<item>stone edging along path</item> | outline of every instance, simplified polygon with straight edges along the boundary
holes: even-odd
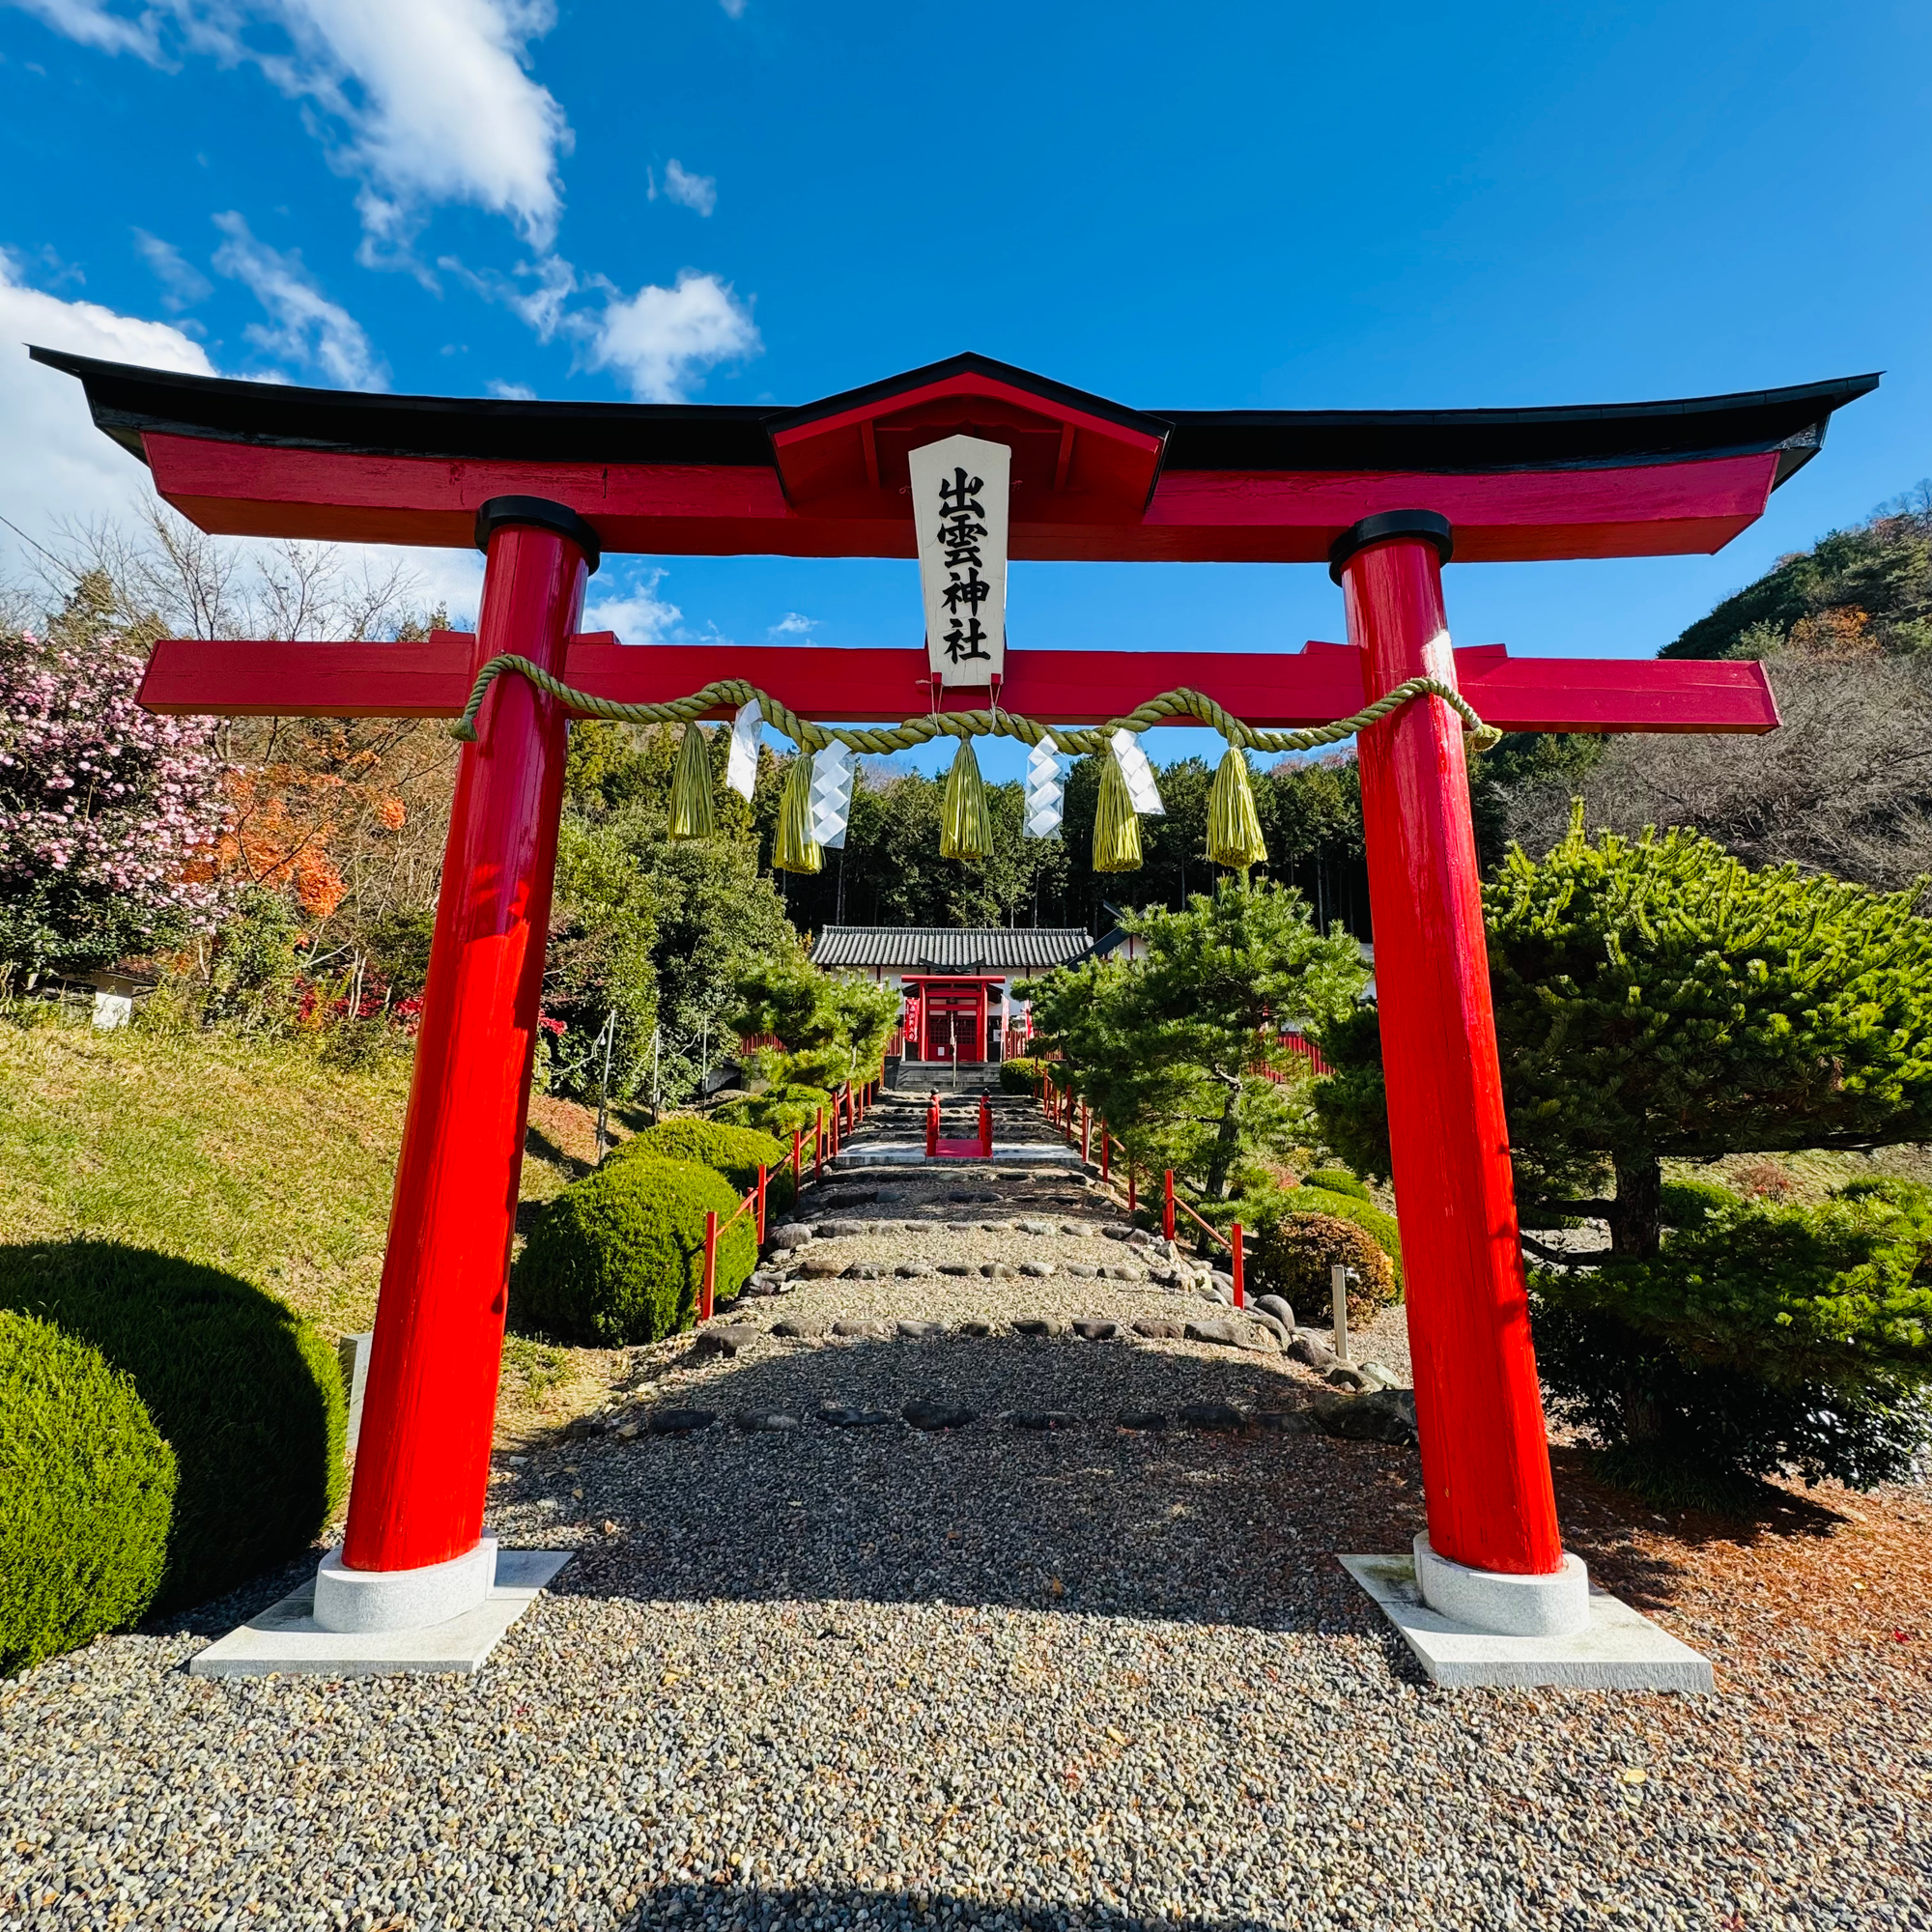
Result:
[[[615,1401],[574,1432],[631,1439],[690,1435],[730,1416],[744,1433],[779,1435],[815,1418],[830,1428],[952,1430],[998,1424],[1046,1435],[1082,1426],[1160,1434],[1175,1429],[1257,1437],[1312,1431],[1406,1446],[1415,1441],[1413,1401],[1398,1369],[1378,1361],[1338,1365],[1322,1332],[1295,1326],[1293,1310],[1274,1296],[1235,1311],[1231,1280],[1178,1245],[1133,1226],[1092,1169],[1001,1166],[997,1149],[992,1162],[913,1162],[831,1173],[770,1229],[766,1257],[740,1296],[704,1328],[636,1351],[634,1377]],[[1406,1358],[1399,1308],[1372,1335],[1377,1351]],[[1102,1365],[1100,1355],[1143,1358]]]

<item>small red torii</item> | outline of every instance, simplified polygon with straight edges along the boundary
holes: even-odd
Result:
[[[488,559],[477,633],[385,644],[162,640],[151,655],[140,701],[168,714],[458,717],[481,664],[513,652],[599,697],[665,702],[724,676],[748,679],[814,722],[897,722],[933,706],[924,651],[621,644],[579,630],[584,583],[604,553],[912,557],[916,539],[905,485],[908,452],[954,433],[1005,442],[1012,451],[1011,555],[1046,559],[1326,562],[1343,593],[1349,641],[1274,655],[1017,650],[999,696],[1005,708],[1049,722],[1097,724],[1167,687],[1193,686],[1257,727],[1327,724],[1422,673],[1454,683],[1488,723],[1508,731],[1765,732],[1778,720],[1757,664],[1513,659],[1501,645],[1452,650],[1440,583],[1443,563],[1712,553],[1760,516],[1770,492],[1816,453],[1832,412],[1877,386],[1873,376],[1774,391],[1641,406],[1442,412],[1137,412],[971,355],[794,410],[377,397],[177,375],[34,350],[34,357],[81,379],[98,426],[148,463],[161,497],[208,532],[483,549]],[[394,1602],[450,1614],[444,1571],[478,1548],[564,772],[565,708],[512,676],[495,684],[461,755],[342,1562],[395,1582]],[[1529,1328],[1497,1061],[1461,719],[1433,696],[1410,704],[1358,739],[1396,1189],[1401,1203],[1430,1545],[1435,1555],[1503,1582],[1565,1570]]]

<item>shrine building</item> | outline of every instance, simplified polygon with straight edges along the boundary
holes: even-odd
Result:
[[[1031,1032],[1027,982],[1057,968],[1135,943],[1117,932],[1096,943],[1085,928],[1030,927],[831,926],[822,929],[810,952],[815,966],[847,977],[864,977],[899,988],[903,994],[902,1051],[907,1060],[971,1065],[1011,1058]]]

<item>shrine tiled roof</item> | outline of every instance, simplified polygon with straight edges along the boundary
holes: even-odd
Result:
[[[1016,927],[973,928],[896,927],[831,925],[821,930],[812,948],[812,962],[824,969],[878,969],[903,973],[996,973],[1029,969],[1038,971],[1069,963],[1089,953],[1094,942],[1085,928]]]

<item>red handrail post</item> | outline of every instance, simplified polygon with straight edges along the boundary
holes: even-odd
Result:
[[[1173,1170],[1164,1170],[1163,1182],[1163,1233],[1166,1239],[1173,1241],[1176,1236],[1176,1215]]]
[[[707,1210],[705,1227],[703,1271],[698,1313],[700,1321],[709,1321],[713,1315],[717,1248],[719,1226],[716,1210]]]
[[[1110,1165],[1110,1134],[1104,1120],[1100,1123],[1100,1159],[1101,1179],[1104,1184],[1108,1181]]]
[[[1243,1252],[1244,1244],[1241,1224],[1237,1221],[1232,1224],[1231,1236],[1231,1269],[1233,1288],[1233,1305],[1237,1309],[1245,1306]]]
[[[1137,1208],[1136,1169],[1130,1157],[1128,1167],[1127,1191],[1127,1208],[1130,1222],[1135,1218]]]
[[[795,1125],[792,1137],[792,1156],[791,1161],[794,1182],[794,1197],[802,1188],[802,1129]]]
[[[822,1183],[824,1157],[824,1108],[818,1105],[814,1111],[814,1156],[815,1181]]]
[[[935,1093],[931,1097],[927,1113],[926,1127],[926,1154],[928,1158],[936,1157],[938,1149],[940,1111],[938,1098]]]
[[[1091,1151],[1091,1112],[1087,1103],[1083,1102],[1081,1108],[1081,1156],[1083,1164],[1089,1161]]]
[[[760,1163],[757,1173],[756,1191],[756,1230],[758,1245],[761,1250],[766,1240],[768,1173],[766,1164]]]
[[[982,1158],[990,1158],[993,1146],[992,1115],[988,1096],[982,1094],[980,1104],[980,1151]]]

